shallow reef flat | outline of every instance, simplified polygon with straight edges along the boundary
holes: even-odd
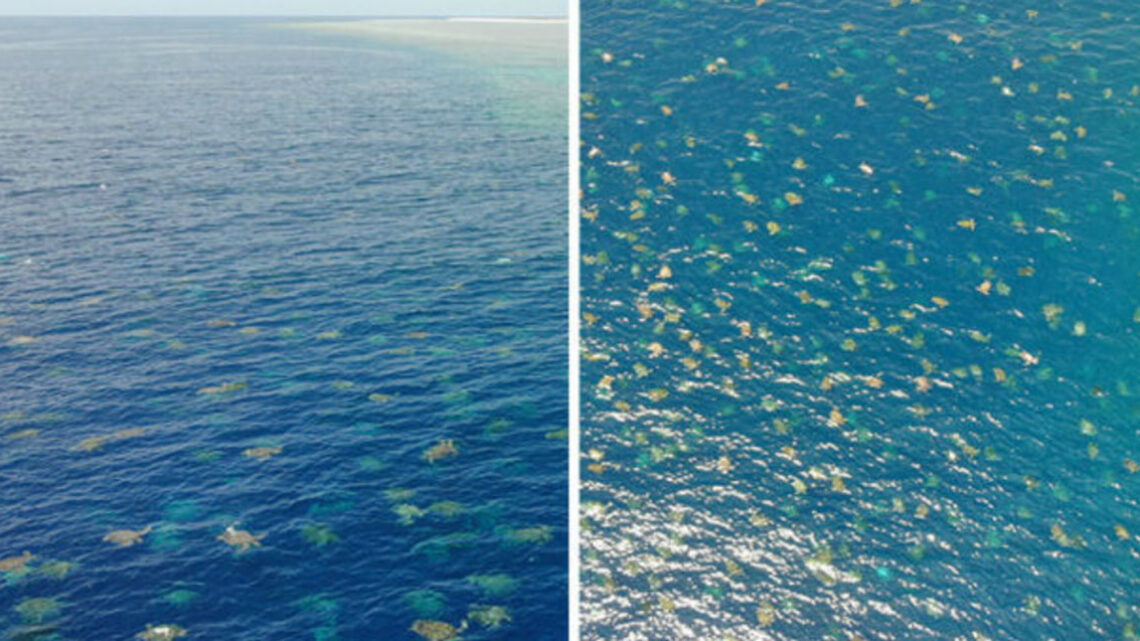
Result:
[[[385,19],[333,22],[313,22],[291,23],[283,26],[338,34],[366,36],[391,42],[430,48],[463,55],[472,55],[488,61],[500,60],[517,64],[566,66],[568,45],[568,22],[564,19],[522,19],[457,18],[453,19],[409,19],[393,20]]]

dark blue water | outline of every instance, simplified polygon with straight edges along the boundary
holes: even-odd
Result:
[[[469,622],[464,639],[556,639],[565,637],[566,474],[565,163],[564,70],[492,66],[406,45],[317,34],[246,20],[16,20],[0,21],[0,459],[0,559],[30,552],[35,558],[0,572],[0,630],[20,639],[130,639],[150,624],[176,624],[200,639],[412,639],[414,621]],[[216,538],[231,524],[263,538],[259,547],[241,554]],[[122,547],[101,540],[109,531],[153,527],[138,545]],[[453,439],[459,454],[429,463],[423,454],[442,439]],[[506,97],[502,85],[532,90]],[[511,119],[537,111],[552,118]]]
[[[1137,7],[1120,2],[893,2],[878,0],[767,2],[587,0],[583,5],[583,264],[584,637],[591,639],[1136,639],[1140,622],[1140,400],[1140,312],[1140,268],[1136,138],[1140,116]]]

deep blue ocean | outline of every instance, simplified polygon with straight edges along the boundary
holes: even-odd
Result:
[[[467,622],[465,639],[562,639],[566,633],[566,370],[565,68],[475,61],[440,51],[234,19],[2,19],[0,31],[0,560],[0,638],[85,641],[128,640],[152,625],[177,625],[192,639],[262,640],[415,639],[415,621]],[[244,554],[217,539],[229,525],[263,539]],[[122,528],[144,532],[136,545],[120,546],[103,538]],[[458,453],[437,449],[434,463],[424,456],[446,438]]]
[[[584,0],[582,56],[583,552],[583,638],[624,640],[1137,639],[1140,633],[1140,224],[1136,142],[1140,127],[1140,6],[1126,2],[870,0]]]

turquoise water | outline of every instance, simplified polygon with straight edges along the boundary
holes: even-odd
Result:
[[[462,628],[467,639],[556,639],[565,637],[566,473],[565,168],[564,69],[481,65],[432,51],[237,20],[15,20],[0,20],[0,503],[0,569],[0,636],[22,639],[131,639],[150,624],[179,626],[192,639],[416,639],[415,621],[437,621]],[[229,525],[261,539],[243,553],[239,534],[219,540]],[[506,83],[528,96],[530,107],[502,91]]]
[[[1140,297],[1135,139],[1140,99],[1136,8],[1124,3],[879,1],[587,2],[583,4],[583,628],[587,639],[1136,639],[1140,608],[1140,465],[1138,335]]]

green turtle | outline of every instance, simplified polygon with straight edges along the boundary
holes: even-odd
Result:
[[[253,458],[261,461],[265,461],[281,453],[284,449],[280,446],[263,446],[250,448],[243,451],[243,455],[249,458]]]
[[[78,567],[76,563],[59,560],[50,560],[41,564],[36,571],[40,574],[47,577],[58,580],[64,579],[73,571]]]
[[[74,451],[93,452],[103,447],[110,439],[108,436],[93,436],[82,440],[78,444],[71,448]]]
[[[231,393],[241,391],[248,388],[248,384],[244,382],[228,382],[221,385],[204,387],[198,390],[198,394],[211,395],[217,395]]]
[[[24,622],[28,624],[43,624],[58,617],[63,607],[63,603],[51,598],[31,598],[24,600],[17,604],[14,608],[20,615]]]
[[[157,336],[158,332],[152,329],[136,329],[125,332],[125,336],[132,338],[151,338]]]
[[[145,631],[136,634],[136,638],[146,641],[172,641],[177,638],[185,636],[189,633],[187,630],[177,625],[171,624],[166,624],[156,625],[148,624]]]
[[[236,549],[239,554],[247,551],[253,547],[261,547],[260,542],[267,534],[254,535],[248,531],[237,529],[234,525],[230,525],[226,529],[217,539]]]
[[[433,463],[438,460],[450,457],[458,456],[459,450],[452,439],[441,439],[439,443],[426,450],[422,457],[430,463]]]
[[[144,537],[152,531],[152,526],[149,525],[140,530],[121,529],[113,531],[104,536],[102,541],[115,544],[121,547],[130,547],[136,544],[142,543]]]
[[[431,620],[416,620],[410,629],[421,637],[430,641],[448,641],[459,639],[459,635],[467,628],[467,623],[465,620],[458,628],[446,622]]]
[[[427,512],[440,515],[446,518],[453,518],[462,514],[465,510],[463,504],[453,501],[442,501],[431,504],[427,509]]]
[[[333,529],[325,525],[317,523],[312,523],[304,526],[301,532],[303,539],[317,547],[323,547],[327,545],[338,543],[340,538]]]
[[[21,555],[0,559],[0,572],[20,572],[25,570],[28,563],[36,556],[25,550]]]
[[[399,518],[399,522],[404,525],[413,525],[416,519],[423,517],[426,513],[422,508],[409,504],[399,504],[394,507],[393,511]]]
[[[509,542],[521,544],[530,543],[542,544],[550,542],[553,538],[551,528],[545,525],[509,530],[504,534]]]
[[[493,628],[497,628],[512,621],[512,617],[507,609],[501,606],[472,605],[469,614],[469,618],[484,627]]]

